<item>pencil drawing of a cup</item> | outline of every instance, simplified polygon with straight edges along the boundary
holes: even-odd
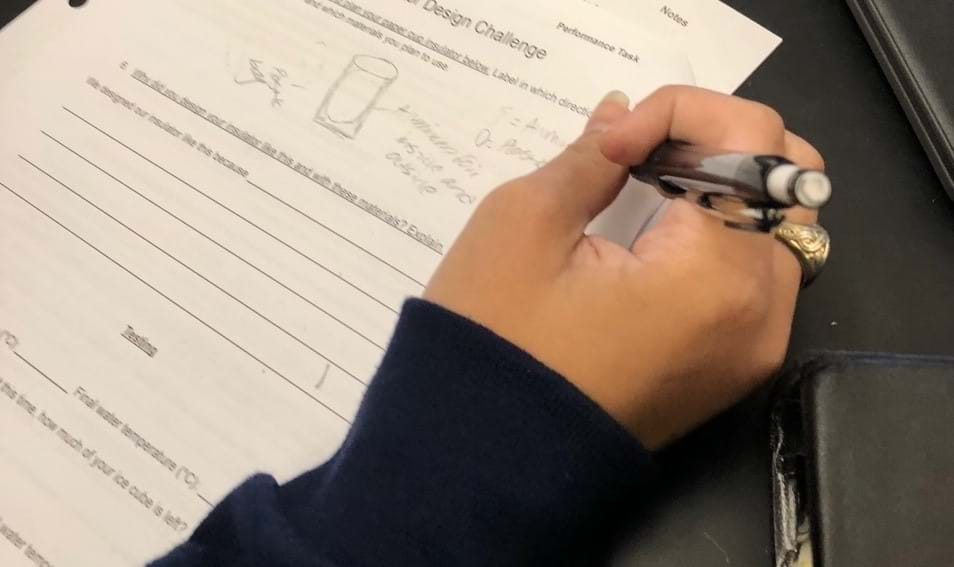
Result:
[[[380,99],[399,76],[399,71],[392,63],[382,58],[368,55],[356,55],[328,92],[318,110],[314,121],[344,136],[352,139],[357,136]]]

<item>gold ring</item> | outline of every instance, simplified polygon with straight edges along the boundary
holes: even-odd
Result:
[[[821,272],[825,265],[830,253],[831,243],[829,233],[821,226],[816,224],[810,225],[805,225],[783,222],[774,232],[775,239],[782,243],[794,254],[802,269],[802,287],[805,288],[811,285]]]

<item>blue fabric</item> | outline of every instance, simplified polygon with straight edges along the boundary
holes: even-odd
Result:
[[[413,299],[405,305],[393,340],[343,446],[329,462],[282,487],[266,475],[252,477],[218,505],[186,544],[154,563],[154,567],[273,566],[279,567],[482,566],[595,564],[621,514],[638,507],[640,487],[647,475],[649,455],[613,420],[566,380],[511,344],[481,326],[427,302]]]

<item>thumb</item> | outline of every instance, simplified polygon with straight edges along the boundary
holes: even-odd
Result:
[[[558,218],[551,219],[560,229],[581,233],[589,223],[613,201],[626,182],[627,174],[626,168],[607,160],[600,149],[600,138],[617,120],[629,113],[629,97],[620,91],[614,91],[607,94],[594,110],[583,134],[559,155],[530,176],[543,191],[551,194],[557,202],[555,208]]]

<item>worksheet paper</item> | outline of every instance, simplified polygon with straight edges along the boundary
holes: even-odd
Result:
[[[283,482],[327,459],[340,444],[389,339],[404,298],[417,296],[481,198],[500,182],[535,169],[577,136],[594,104],[610,89],[621,88],[637,100],[665,83],[692,83],[687,58],[656,43],[649,33],[575,0],[461,1],[395,0],[94,0],[75,10],[64,0],[42,0],[0,34],[0,410],[0,566],[113,566],[138,565],[185,539],[218,500],[251,473],[267,470]],[[640,222],[638,195],[624,223],[632,232]],[[582,39],[573,30],[584,29],[614,50]]]
[[[693,68],[697,86],[725,93],[733,93],[767,57],[781,44],[782,39],[719,0],[581,0],[618,15],[651,31],[671,45],[686,52]]]

